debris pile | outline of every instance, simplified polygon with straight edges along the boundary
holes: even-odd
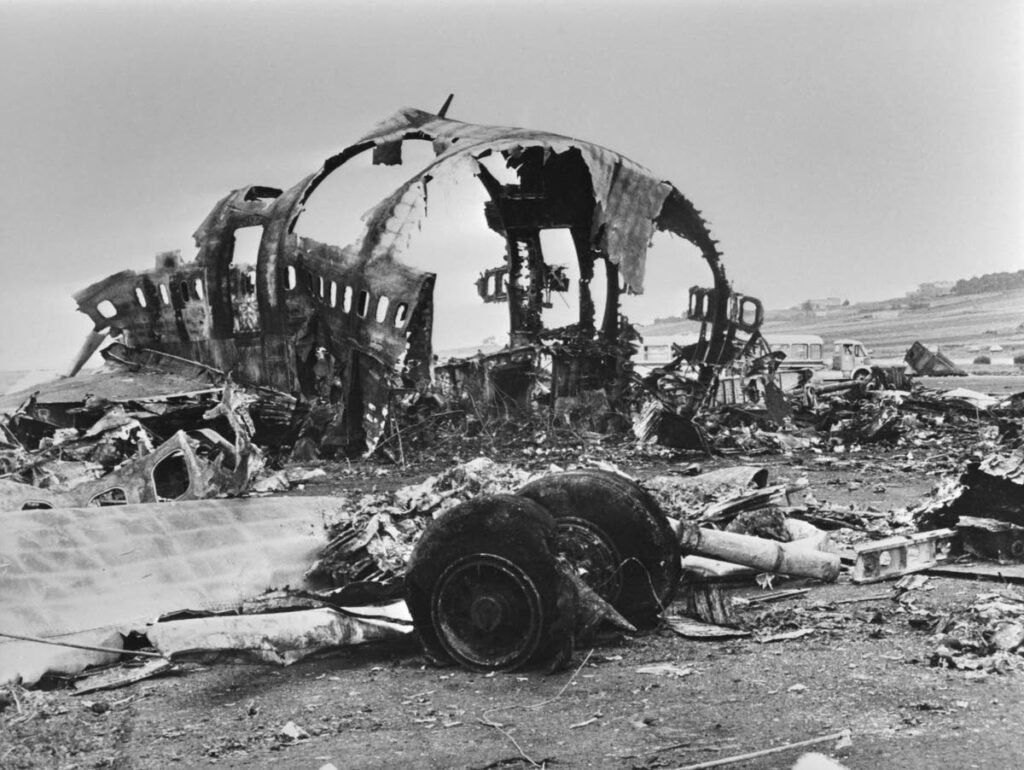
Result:
[[[308,574],[310,578],[325,580],[339,588],[357,582],[397,583],[402,579],[413,547],[430,521],[458,504],[483,495],[511,494],[532,478],[526,471],[481,457],[459,465],[414,485],[402,487],[392,492],[381,492],[363,495],[354,499],[342,498],[343,517],[328,524],[328,543]]]
[[[905,360],[917,374],[929,376],[967,376],[967,372],[957,366],[941,351],[931,351],[920,342],[916,340],[905,354]]]
[[[1024,401],[1018,396],[1000,399],[965,389],[939,391],[915,384],[908,391],[865,389],[862,383],[853,383],[843,390],[807,398],[806,393],[790,393],[791,415],[779,422],[773,421],[767,410],[725,405],[705,419],[704,424],[708,445],[720,454],[789,454],[802,451],[841,453],[860,451],[862,447],[875,444],[926,451],[931,462],[954,466],[973,452],[988,452],[1000,445],[1012,446],[1021,442],[1021,420],[1024,415]]]
[[[980,594],[969,607],[939,616],[918,610],[909,620],[913,627],[931,631],[934,635],[935,647],[929,659],[929,665],[979,673],[1006,673],[1024,670],[1024,593],[1009,586],[999,591]]]
[[[243,388],[224,375],[205,366],[189,372],[190,363],[156,353],[130,366],[111,348],[106,351],[108,362],[103,369],[79,382],[64,380],[59,389],[30,395],[2,417],[0,500],[4,510],[119,505],[240,495],[248,491],[267,466],[266,453],[256,445],[257,440],[271,441],[285,426],[295,405],[294,398],[262,388]],[[174,394],[166,391],[173,384],[182,388]]]
[[[710,504],[734,499],[750,492],[752,488],[762,489],[767,485],[768,470],[757,466],[740,465],[688,476],[655,476],[644,480],[643,485],[666,511],[672,511],[674,516],[694,520],[701,519],[700,515]]]

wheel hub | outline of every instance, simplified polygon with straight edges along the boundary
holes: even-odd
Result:
[[[493,554],[473,554],[460,558],[448,567],[437,582],[431,597],[431,619],[439,641],[451,657],[465,666],[480,670],[511,670],[527,662],[539,645],[543,624],[543,610],[537,587],[525,572],[512,561]]]
[[[499,596],[486,595],[476,598],[470,606],[470,617],[477,628],[488,633],[495,631],[509,614],[508,603]]]
[[[557,521],[558,550],[571,563],[585,583],[607,601],[614,604],[621,594],[622,586],[621,557],[612,540],[600,527],[585,519],[574,517],[563,517]]]

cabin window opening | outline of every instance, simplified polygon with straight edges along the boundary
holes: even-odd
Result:
[[[91,498],[88,504],[90,506],[99,507],[123,505],[127,505],[127,497],[124,489],[115,487],[98,494]]]
[[[394,326],[397,328],[402,328],[406,323],[408,316],[408,303],[401,303],[397,305],[394,321]]]
[[[183,496],[188,490],[190,486],[190,478],[187,465],[182,451],[175,451],[158,462],[153,468],[152,477],[154,487],[158,501],[174,500]]]

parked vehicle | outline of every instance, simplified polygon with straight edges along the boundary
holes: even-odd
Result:
[[[860,341],[853,339],[839,339],[834,342],[831,368],[833,372],[841,372],[843,378],[858,379],[870,376],[872,362],[867,348]]]
[[[793,334],[791,335],[774,335],[767,341],[772,352],[780,352],[785,354],[785,358],[781,361],[779,366],[780,370],[805,369],[819,370],[827,367],[824,356],[825,345],[823,340],[819,335],[809,334]]]
[[[697,338],[695,334],[686,335],[648,336],[644,337],[637,355],[633,359],[635,370],[642,374],[646,374],[654,369],[668,365],[674,360],[673,345],[681,347],[696,342]]]
[[[867,347],[860,341],[853,339],[838,339],[833,344],[831,360],[826,360],[825,355],[826,345],[821,336],[812,334],[796,334],[792,335],[775,335],[767,339],[772,352],[784,352],[786,357],[779,363],[779,370],[783,379],[783,387],[791,386],[792,373],[809,369],[814,373],[816,378],[828,380],[841,379],[857,379],[870,376],[872,362]]]

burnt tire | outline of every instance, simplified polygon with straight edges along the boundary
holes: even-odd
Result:
[[[471,669],[485,671],[509,671],[571,653],[576,593],[557,565],[556,525],[552,516],[534,502],[516,495],[474,498],[451,509],[430,524],[414,548],[406,575],[407,603],[427,658],[436,664],[456,663]]]
[[[535,501],[552,515],[557,522],[560,552],[576,567],[584,581],[634,625],[650,626],[674,598],[681,575],[680,552],[678,542],[665,514],[650,494],[630,480],[608,471],[585,469],[555,474],[533,481],[519,490],[518,494]]]

